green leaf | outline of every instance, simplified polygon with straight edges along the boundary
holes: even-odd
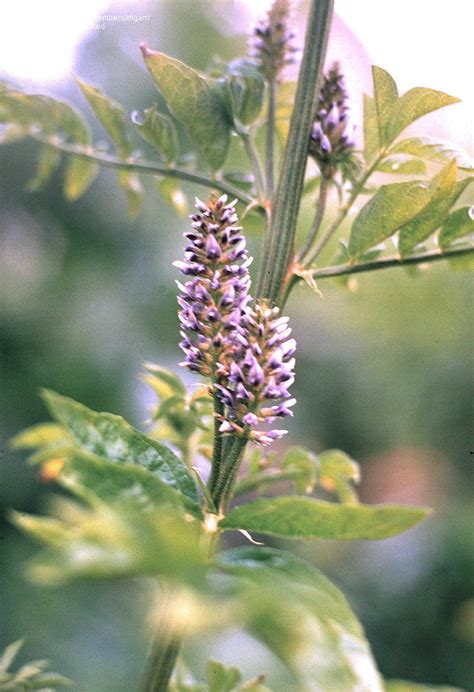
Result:
[[[442,224],[438,238],[439,245],[444,251],[454,241],[467,235],[474,233],[474,217],[473,208],[467,206],[458,209],[451,213]]]
[[[400,680],[390,680],[385,682],[385,691],[388,692],[463,692],[460,688],[456,688],[448,686],[438,686],[428,685]]]
[[[165,504],[180,508],[185,508],[184,496],[146,469],[140,466],[124,463],[120,464],[76,450],[67,461],[58,478],[59,483],[76,495],[93,506],[99,501],[103,503],[120,502],[125,503],[131,500],[144,510],[160,505]]]
[[[399,244],[400,255],[404,256],[408,254],[420,243],[427,239],[434,231],[440,227],[448,215],[451,208],[456,202],[463,192],[471,180],[465,179],[456,184],[455,179],[455,175],[456,167],[454,162],[453,164],[454,176],[450,179],[446,179],[439,189],[439,194],[434,195],[433,201],[427,206],[423,213],[411,221],[400,229]]]
[[[32,661],[22,666],[15,673],[8,670],[23,644],[23,639],[8,645],[0,657],[0,691],[5,692],[19,692],[25,690],[41,690],[44,692],[54,692],[55,689],[72,685],[71,680],[57,673],[44,671],[48,664],[46,660]]]
[[[63,188],[66,199],[73,201],[82,196],[94,181],[98,173],[99,169],[98,165],[92,162],[77,156],[70,156],[65,173],[65,176]]]
[[[227,97],[229,116],[232,120],[236,120],[246,126],[254,122],[260,114],[262,109],[265,85],[262,77],[255,64],[247,60],[235,60],[228,67],[228,74],[224,80]]]
[[[132,154],[133,146],[130,131],[125,113],[121,105],[110,99],[99,89],[76,77],[77,84],[92,110],[115,144],[121,157],[126,159]],[[121,171],[118,175],[119,182],[127,194],[130,214],[132,218],[138,213],[143,194],[142,186],[138,177],[135,173]]]
[[[144,119],[140,119],[139,113],[135,111],[132,115],[132,119],[141,137],[157,149],[167,163],[171,163],[175,162],[179,154],[178,136],[173,122],[164,114],[159,112],[155,106],[144,110]]]
[[[324,690],[370,690],[374,692],[382,692],[383,687],[362,628],[341,592],[315,568],[283,551],[266,548],[241,548],[223,553],[219,557],[219,563],[224,572],[240,581],[242,585],[241,599],[246,606],[247,628],[277,654],[290,668],[297,679],[300,689],[317,691]]]
[[[155,83],[162,94],[171,113],[186,129],[189,135],[213,170],[221,168],[225,160],[230,142],[230,128],[223,101],[215,86],[215,80],[207,79],[185,64],[162,53],[152,51],[145,45],[141,46],[145,62]]]
[[[175,211],[180,217],[185,218],[188,212],[188,201],[181,187],[176,179],[171,177],[166,177],[159,181],[158,186],[159,191],[164,200],[172,206]]]
[[[360,468],[357,462],[352,459],[349,455],[342,451],[337,449],[331,449],[323,452],[319,455],[319,482],[322,487],[331,492],[336,492],[341,502],[349,503],[353,504],[359,502],[352,486],[352,483],[359,483],[360,479]]]
[[[422,160],[408,157],[401,154],[397,154],[386,158],[377,166],[376,170],[384,173],[398,175],[426,175],[426,165]]]
[[[55,585],[78,579],[103,579],[161,575],[173,580],[202,585],[205,566],[205,559],[200,522],[188,520],[178,508],[168,505],[151,506],[144,510],[139,501],[130,496],[126,502],[97,503],[92,510],[64,500],[60,504],[61,518],[39,517],[14,512],[11,518],[17,527],[46,546],[30,564],[28,572],[32,579],[44,585]]]
[[[174,453],[162,444],[148,437],[134,428],[121,417],[108,413],[97,413],[70,399],[45,389],[43,397],[52,416],[67,429],[74,438],[79,447],[96,455],[114,461],[140,465],[155,473],[161,480],[178,490],[186,496],[192,506],[199,503],[193,478],[185,465]]]
[[[222,529],[238,529],[293,538],[320,538],[338,540],[375,540],[387,538],[397,535],[417,524],[429,515],[430,510],[416,507],[393,505],[341,505],[304,497],[282,496],[273,498],[262,498],[248,504],[235,507],[219,522]]]
[[[124,111],[121,105],[110,99],[98,88],[91,85],[76,77],[76,82],[86,100],[96,116],[115,144],[120,154],[123,158],[127,158],[132,153],[133,147]]]
[[[389,131],[393,115],[398,99],[398,91],[395,81],[387,71],[377,66],[372,66],[372,72],[374,91],[375,105],[377,116],[380,144],[386,144],[390,141],[389,136]]]
[[[209,660],[207,667],[207,677],[209,692],[232,692],[241,681],[242,680],[242,676],[239,670],[234,667],[227,667],[217,661]]]
[[[421,87],[416,87],[403,94],[394,105],[387,131],[387,143],[392,141],[408,126],[421,117],[429,113],[452,104],[457,103],[461,100],[439,91]]]
[[[32,426],[16,435],[10,442],[13,449],[32,449],[44,447],[59,441],[64,441],[66,434],[63,427],[56,423],[48,422]]]
[[[446,193],[452,187],[455,174],[455,165],[451,163],[429,182],[412,181],[408,182],[391,184],[382,186],[360,211],[352,226],[348,249],[349,253],[352,257],[359,257],[368,250],[392,235],[396,231],[421,213],[431,201]]]
[[[374,99],[370,96],[364,93],[363,98],[364,120],[363,126],[364,128],[364,158],[367,164],[372,161],[380,150],[380,144],[378,127],[377,112]]]
[[[447,142],[440,142],[434,138],[426,137],[416,137],[402,140],[394,144],[390,149],[391,153],[395,153],[407,154],[438,163],[444,163],[455,160],[459,169],[466,172],[474,173],[474,163],[465,152]]]
[[[61,157],[60,151],[48,146],[43,146],[40,150],[36,173],[34,177],[28,182],[27,187],[28,191],[38,191],[44,187],[51,177],[52,174],[59,164]]]
[[[297,492],[302,493],[311,493],[314,489],[318,478],[319,460],[317,456],[308,450],[300,446],[294,446],[287,451],[282,461],[281,467],[283,472],[291,473]]]

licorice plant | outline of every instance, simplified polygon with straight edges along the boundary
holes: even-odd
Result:
[[[400,96],[393,78],[381,67],[373,67],[374,96],[364,96],[363,145],[349,122],[349,99],[340,65],[323,66],[332,12],[332,0],[311,0],[304,49],[299,52],[289,0],[274,0],[267,14],[251,32],[248,57],[214,65],[208,75],[142,44],[144,62],[166,105],[166,113],[153,106],[128,118],[120,105],[80,79],[77,86],[116,147],[115,155],[93,145],[85,120],[69,104],[2,85],[0,92],[2,141],[28,137],[40,143],[42,152],[36,182],[43,185],[62,156],[65,160],[65,197],[76,200],[93,182],[99,166],[114,168],[136,214],[142,194],[141,176],[159,176],[170,182],[163,191],[169,201],[182,203],[181,183],[196,199],[186,232],[183,256],[175,261],[183,366],[200,380],[188,389],[176,372],[148,363],[145,378],[159,396],[152,429],[146,435],[115,414],[98,413],[66,397],[46,390],[42,395],[53,420],[21,432],[12,443],[18,448],[33,448],[31,459],[45,479],[56,481],[70,496],[50,518],[12,512],[14,524],[45,546],[29,567],[31,577],[46,585],[84,578],[152,577],[158,581],[160,595],[156,628],[141,684],[143,692],[170,690],[266,690],[263,670],[244,683],[239,670],[209,661],[207,684],[190,679],[180,659],[183,639],[206,630],[240,626],[262,641],[289,668],[297,690],[414,690],[409,683],[382,681],[360,624],[340,591],[314,567],[285,550],[260,543],[266,535],[294,539],[372,540],[389,538],[409,529],[429,514],[423,507],[360,504],[353,485],[360,478],[357,464],[340,449],[315,454],[304,448],[277,441],[285,434],[284,420],[299,409],[291,392],[298,351],[284,307],[289,294],[300,281],[318,290],[317,281],[397,266],[472,258],[473,211],[458,202],[472,179],[473,166],[460,151],[421,137],[403,137],[404,130],[422,115],[458,101],[445,93],[417,87]],[[245,219],[251,215],[262,227],[262,249],[254,265],[246,247]],[[232,135],[250,161],[246,175],[233,176],[225,164]],[[340,254],[332,265],[321,264],[320,254],[335,234],[342,234]],[[297,223],[302,199],[314,196],[314,222],[307,230]],[[222,534],[239,530],[251,544],[226,550]],[[182,160],[177,125],[195,147],[195,158]],[[152,161],[137,152],[133,137],[138,134],[157,153]],[[364,202],[345,239],[342,224],[361,197]],[[265,492],[279,481],[291,481],[294,492],[283,496]],[[0,677],[0,689],[18,689],[6,663]],[[372,177],[381,172],[406,178],[378,186]],[[335,493],[332,502],[312,497],[318,485]],[[299,65],[297,85],[285,81],[285,69]],[[56,675],[50,686],[61,686],[65,680]],[[426,160],[435,172],[427,178]]]

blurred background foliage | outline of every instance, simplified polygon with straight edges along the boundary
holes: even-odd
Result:
[[[31,194],[25,188],[39,150],[30,140],[2,147],[0,177],[0,508],[2,515],[0,550],[0,648],[25,635],[24,659],[49,657],[55,669],[75,680],[82,692],[119,692],[134,689],[143,664],[149,633],[144,625],[152,606],[153,588],[147,583],[80,584],[47,591],[24,581],[23,563],[36,549],[5,520],[9,508],[41,512],[53,488],[43,485],[21,456],[8,448],[9,437],[46,416],[37,391],[45,385],[95,408],[120,413],[136,424],[144,422],[153,396],[139,378],[142,362],[149,359],[175,369],[179,360],[173,260],[180,255],[185,221],[162,202],[153,179],[146,180],[146,200],[136,221],[130,221],[124,195],[111,171],[103,171],[85,197],[72,205],[63,201],[59,171],[45,189]],[[426,272],[391,270],[359,277],[357,288],[321,281],[322,300],[306,286],[297,288],[288,306],[299,347],[295,391],[299,406],[287,440],[318,450],[339,446],[362,464],[361,498],[367,502],[393,501],[432,505],[435,517],[406,535],[376,544],[301,543],[299,553],[322,568],[346,593],[365,626],[383,676],[474,688],[472,657],[474,641],[474,559],[472,523],[472,326],[468,317],[472,301],[468,276],[442,263]],[[160,100],[141,63],[137,48],[140,39],[203,70],[217,54],[226,60],[246,52],[245,36],[228,31],[223,5],[238,24],[239,3],[204,0],[165,0],[139,4],[140,14],[152,15],[147,25],[112,22],[88,35],[78,49],[75,72],[124,104],[128,112]],[[268,670],[268,684],[283,691],[291,688],[282,667],[251,639],[233,631],[224,638],[202,638],[187,645],[188,664],[203,678],[205,654],[240,666],[247,677]],[[48,86],[48,92],[88,110],[70,79]],[[259,224],[249,217],[250,248],[259,247]],[[301,224],[310,223],[311,204],[302,213]],[[105,137],[93,121],[96,139]],[[186,188],[191,197],[204,191]]]

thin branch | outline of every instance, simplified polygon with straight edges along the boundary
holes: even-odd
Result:
[[[212,178],[180,168],[168,166],[164,164],[144,160],[140,161],[126,161],[108,154],[98,154],[79,146],[65,143],[38,135],[30,135],[36,140],[46,145],[66,153],[102,166],[123,171],[128,171],[152,175],[175,178],[209,188],[218,190],[231,196],[248,205],[254,202],[253,198],[240,189],[218,178]]]
[[[297,259],[300,263],[304,263],[305,256],[311,249],[318,234],[324,215],[326,207],[329,184],[329,180],[322,175],[319,193],[319,198],[317,203],[316,212],[313,224],[304,243],[301,248],[298,254]]]
[[[276,96],[276,80],[271,80],[268,84],[268,109],[266,129],[266,157],[265,161],[266,167],[266,182],[267,186],[266,193],[268,199],[272,199],[274,191],[274,150],[275,128]]]
[[[265,177],[258,152],[252,139],[249,133],[241,136],[251,165],[255,180],[255,183],[258,195],[260,201],[263,202],[265,198],[265,190],[266,186]]]
[[[313,270],[312,275],[314,279],[332,278],[340,276],[396,267],[413,265],[438,261],[458,257],[467,256],[474,253],[474,246],[455,248],[442,252],[435,250],[406,257],[394,257],[384,258],[377,261],[367,262],[356,264],[342,264]],[[295,278],[300,281],[300,276]]]

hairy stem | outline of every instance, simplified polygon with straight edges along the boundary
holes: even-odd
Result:
[[[266,156],[265,160],[266,168],[266,193],[267,199],[272,199],[274,191],[274,150],[275,128],[276,96],[276,80],[271,80],[268,84],[268,110],[266,132]]]
[[[305,45],[287,143],[285,149],[281,171],[272,206],[272,217],[269,234],[264,244],[262,264],[257,289],[257,297],[266,299],[275,304],[279,302],[281,291],[294,251],[294,240],[306,166],[308,144],[325,53],[334,0],[312,0],[310,13],[307,26]]]
[[[297,261],[304,263],[304,259],[306,255],[312,247],[320,229],[326,208],[329,185],[329,181],[326,177],[322,176],[321,181],[317,206],[314,221],[309,233],[297,256]]]
[[[161,606],[161,616],[157,634],[153,640],[149,652],[146,666],[141,685],[141,692],[167,692],[169,683],[174,668],[181,644],[181,637],[176,631],[172,624],[172,620],[170,612],[173,595],[171,592],[168,596],[163,598],[163,603]]]
[[[218,417],[224,413],[224,406],[215,393],[214,395],[214,432],[213,453],[211,473],[208,484],[209,489],[212,495],[217,479],[219,475],[222,458],[223,446],[223,437],[219,430],[221,423]]]
[[[234,437],[226,447],[226,452],[224,456],[220,474],[217,480],[212,497],[214,503],[218,510],[224,511],[231,496],[233,486],[242,458],[248,439],[245,437],[240,438]]]
[[[92,152],[86,148],[61,142],[55,139],[43,137],[39,135],[31,135],[34,139],[46,145],[66,153],[102,166],[119,170],[179,179],[212,189],[216,189],[233,197],[246,204],[254,203],[254,199],[239,188],[216,177],[212,178],[180,168],[168,166],[159,162],[141,161],[128,161],[103,153]]]

